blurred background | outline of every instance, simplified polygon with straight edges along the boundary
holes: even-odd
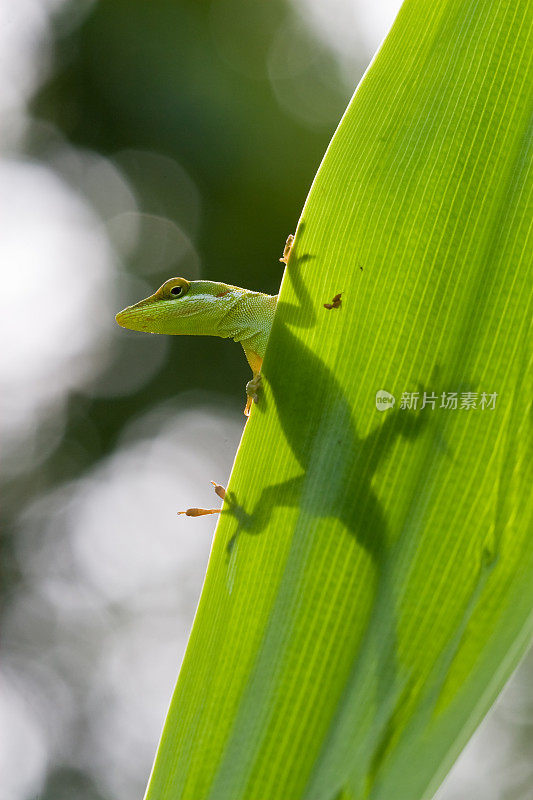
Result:
[[[151,293],[169,276],[207,277],[275,294],[283,270],[278,262],[287,234],[293,231],[320,160],[358,80],[396,15],[400,0],[93,0],[0,0],[0,249],[2,269],[1,419],[3,512],[0,800],[131,800],[142,797],[165,714],[189,634],[207,562],[215,520],[177,517],[176,510],[193,505],[217,505],[209,480],[226,483],[243,426],[244,385],[250,374],[239,345],[225,339],[151,336],[120,330],[113,320],[117,310]],[[439,799],[523,800],[533,797],[533,661],[526,660],[448,778]]]

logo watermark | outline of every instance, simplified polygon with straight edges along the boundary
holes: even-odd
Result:
[[[376,394],[375,400],[377,411],[385,411],[393,407],[395,403],[395,396],[385,390],[379,390]]]

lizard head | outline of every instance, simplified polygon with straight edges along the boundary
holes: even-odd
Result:
[[[152,333],[173,334],[221,335],[225,314],[242,298],[243,290],[237,287],[217,282],[207,281],[189,281],[184,278],[176,277],[168,280],[152,295],[123,310],[116,315],[116,321],[124,328]]]

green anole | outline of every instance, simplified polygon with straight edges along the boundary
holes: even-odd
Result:
[[[152,333],[180,335],[213,335],[241,342],[247,359],[254,377],[246,385],[247,401],[244,414],[248,416],[252,401],[257,403],[261,367],[274,317],[278,296],[265,294],[214,281],[190,281],[177,276],[168,280],[152,295],[123,310],[116,315],[116,321],[124,328]],[[287,240],[281,261],[287,264],[294,236],[290,235]]]
[[[168,280],[152,295],[123,310],[116,315],[116,322],[124,328],[138,331],[176,335],[213,335],[240,341],[254,377],[246,384],[247,403],[244,412],[248,417],[252,402],[258,402],[258,392],[261,381],[260,372],[279,296],[265,294],[218,282],[208,281],[189,281],[185,278],[177,277]],[[220,509],[206,509],[192,508],[182,513],[192,516],[219,513]],[[287,265],[294,239],[294,235],[288,236],[281,261]],[[218,496],[224,499],[225,489],[212,481]]]

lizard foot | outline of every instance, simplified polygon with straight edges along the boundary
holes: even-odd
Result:
[[[206,515],[220,513],[221,509],[213,509],[191,508],[185,509],[187,510],[177,512],[178,515],[184,515],[192,517],[196,517]]]
[[[292,247],[294,240],[294,235],[290,234],[287,238],[284,248],[283,254],[279,261],[283,263],[287,264],[289,259]]]
[[[215,493],[223,500],[225,499],[226,495],[226,489],[221,485],[220,485],[213,481],[211,481],[212,486],[213,485]]]
[[[249,416],[252,403],[253,402],[257,404],[259,399],[258,393],[261,387],[262,381],[261,375],[258,371],[254,376],[246,385],[247,403],[244,412],[245,416]]]
[[[178,511],[177,514],[180,515],[184,515],[194,517],[212,514],[220,513],[221,509],[210,509],[194,508],[190,508],[183,511]],[[226,491],[224,487],[218,484],[213,481],[210,482],[213,486],[215,492],[223,501],[226,495]]]

